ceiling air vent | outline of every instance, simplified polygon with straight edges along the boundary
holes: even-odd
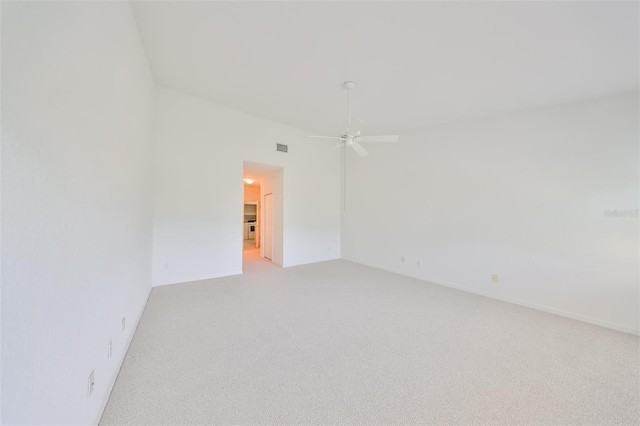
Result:
[[[284,144],[277,143],[277,151],[287,153],[288,151],[288,146]]]

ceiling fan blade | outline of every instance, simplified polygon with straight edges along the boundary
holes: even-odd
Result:
[[[342,138],[341,137],[329,136],[322,136],[310,135],[305,136],[308,138],[331,139],[337,139],[342,140]]]
[[[399,141],[399,136],[397,135],[378,135],[376,136],[359,136],[358,139],[359,142],[376,142],[395,143]]]
[[[369,152],[361,145],[356,141],[354,139],[350,144],[350,145],[359,155],[364,157],[369,155]]]

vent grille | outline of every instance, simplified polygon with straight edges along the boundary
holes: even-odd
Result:
[[[284,144],[277,143],[277,151],[287,153],[288,151],[288,146]]]

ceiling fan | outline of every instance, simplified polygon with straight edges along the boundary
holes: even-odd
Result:
[[[335,139],[339,140],[347,147],[351,147],[355,152],[361,156],[366,156],[370,153],[359,143],[375,142],[394,143],[399,141],[399,135],[381,135],[369,136],[361,135],[359,129],[356,133],[351,132],[352,120],[360,121],[364,123],[364,121],[351,116],[351,92],[357,85],[352,81],[348,81],[344,83],[344,87],[348,90],[348,124],[346,132],[340,136],[322,136],[308,135],[309,138]]]

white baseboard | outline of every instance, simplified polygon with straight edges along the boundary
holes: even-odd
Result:
[[[226,272],[220,275],[208,276],[190,277],[176,281],[156,283],[153,284],[153,287],[159,287],[169,285],[181,284],[193,282],[206,280],[231,276],[244,274],[242,270],[238,271]]]
[[[124,350],[120,354],[117,360],[118,361],[117,368],[114,375],[111,378],[108,383],[108,390],[105,394],[104,400],[102,402],[98,417],[93,423],[94,425],[98,425],[104,413],[107,404],[110,397],[118,376],[130,347],[132,341],[135,335],[137,328],[145,310],[149,300],[153,287],[151,287],[143,305],[139,312],[135,321],[135,326],[127,338],[127,341]]]
[[[624,325],[619,324],[558,309],[507,297],[496,295],[461,285],[445,281],[421,277],[420,276],[399,272],[394,270],[371,265],[346,259],[342,259],[347,261],[405,276],[413,278],[430,283],[463,291],[506,302],[561,316],[592,324],[635,335],[640,335],[640,330],[636,328],[630,328]]]
[[[311,264],[327,262],[336,260],[340,260],[342,259],[338,256],[324,259],[310,261],[306,261],[301,263],[294,263],[288,264],[290,263],[286,263],[281,267],[288,268],[298,266],[307,265]]]

